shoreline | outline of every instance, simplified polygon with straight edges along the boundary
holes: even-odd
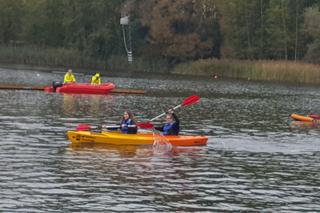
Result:
[[[164,73],[162,72],[154,72],[139,70],[124,70],[108,71],[104,71],[97,69],[75,68],[70,67],[73,69],[73,73],[77,76],[90,76],[95,73],[98,72],[103,73],[104,76],[109,77],[131,77],[148,78],[152,77],[156,78],[158,76],[164,77]],[[63,75],[66,73],[68,66],[64,67],[66,68],[60,67],[38,66],[23,64],[6,64],[0,63],[0,69],[4,69],[20,71],[40,72],[44,73],[57,74]],[[203,79],[207,79],[206,77],[201,75],[197,76],[185,74],[177,74],[170,72],[172,73],[165,73],[168,77],[168,79],[172,79],[172,77],[179,78],[189,77],[194,78]],[[145,75],[147,74],[148,76]]]
[[[220,79],[266,82],[285,84],[314,85],[320,85],[320,65],[310,64],[298,62],[284,61],[263,61],[231,60],[223,59],[219,60],[215,59],[206,59],[177,65],[172,69],[165,73],[163,71],[158,72],[150,71],[146,71],[142,69],[117,69],[112,71],[108,70],[108,71],[97,68],[81,68],[68,66],[63,67],[55,66],[43,66],[23,64],[18,64],[0,63],[0,69],[7,69],[23,71],[34,71],[58,74],[64,74],[68,67],[71,67],[76,75],[91,75],[97,72],[103,73],[108,76],[113,77],[127,77],[138,76],[144,78],[146,73],[152,76],[162,75],[166,74],[171,80],[173,76],[180,77],[191,77],[201,79],[205,79],[212,78],[213,81]],[[213,77],[217,75],[217,79]]]
[[[113,55],[106,59],[92,58],[77,50],[61,48],[39,48],[34,46],[12,47],[4,45],[0,52],[0,67],[16,70],[29,70],[64,74],[68,68],[72,68],[77,75],[92,75],[97,72],[110,76],[128,77],[149,75],[176,76],[186,76],[211,79],[216,80],[215,76],[219,79],[228,79],[258,81],[283,83],[306,84],[316,85],[320,84],[320,65],[316,64],[311,64],[300,61],[260,60],[214,59],[216,58],[203,59],[176,64],[170,64],[169,62],[159,58],[148,58],[136,57],[131,65],[129,64],[126,57],[122,55]]]

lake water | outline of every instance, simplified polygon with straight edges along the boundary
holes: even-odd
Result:
[[[320,128],[293,123],[289,115],[294,112],[303,114],[320,113],[320,87],[310,86],[284,85],[246,81],[219,80],[171,76],[143,75],[134,77],[132,73],[129,77],[103,77],[122,88],[144,89],[149,92],[145,95],[109,95],[105,96],[52,94],[39,91],[28,91],[0,90],[0,212],[223,212],[318,212],[320,207]],[[206,147],[176,148],[172,151],[160,153],[148,146],[137,147],[127,146],[94,146],[72,147],[66,137],[66,131],[74,128],[80,123],[88,123],[97,128],[103,123],[112,125],[118,123],[124,110],[131,110],[141,119],[151,118],[180,103],[187,97],[195,93],[202,97],[199,104],[177,110],[181,123],[182,133],[207,135],[209,139]],[[13,83],[37,85],[49,84],[53,80],[61,78],[63,74],[16,70],[0,69],[0,83]],[[88,81],[89,76],[77,76],[78,81]],[[162,123],[161,118],[154,125]]]

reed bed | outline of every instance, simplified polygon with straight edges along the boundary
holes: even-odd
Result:
[[[8,46],[0,46],[0,63],[9,64],[24,64],[36,66],[41,66],[64,67],[68,66],[81,68],[104,67],[104,61],[94,59],[86,56],[79,51],[74,49],[57,48],[53,48],[32,46],[24,46],[20,47]]]
[[[67,67],[80,68],[85,70],[88,69],[105,70],[117,72],[118,71],[133,72],[137,71],[142,72],[164,72],[168,73],[170,68],[169,63],[165,60],[153,60],[142,58],[134,58],[134,63],[129,64],[127,57],[123,54],[122,56],[116,55],[111,56],[106,60],[89,57],[80,51],[75,49],[55,48],[32,46],[4,46],[4,45],[0,47],[0,63],[5,64],[15,64],[48,67]]]
[[[303,63],[303,62],[262,60],[257,61],[241,60],[227,60],[208,59],[204,60],[200,60],[193,62],[186,63],[178,65],[174,68],[173,73],[177,74],[196,75],[212,76],[216,74],[221,77],[240,79],[266,81],[286,82],[295,83],[318,84],[320,83],[320,65],[311,64]]]

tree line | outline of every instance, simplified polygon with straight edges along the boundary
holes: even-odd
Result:
[[[121,16],[129,15],[133,54],[137,57],[166,60],[170,64],[175,64],[183,62],[209,58],[223,58],[257,60],[302,60],[314,63],[320,63],[320,0],[160,0],[50,0],[0,0],[0,45],[5,46],[30,46],[75,49],[90,57],[104,60],[112,56],[125,54],[120,20]]]

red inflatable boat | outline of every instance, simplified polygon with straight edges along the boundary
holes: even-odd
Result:
[[[55,92],[53,86],[49,86],[44,88],[44,91],[49,92],[65,93],[82,94],[107,94],[115,88],[115,85],[112,83],[106,83],[99,85],[94,85],[86,83],[66,83],[68,84],[64,84],[61,86],[56,87]]]

